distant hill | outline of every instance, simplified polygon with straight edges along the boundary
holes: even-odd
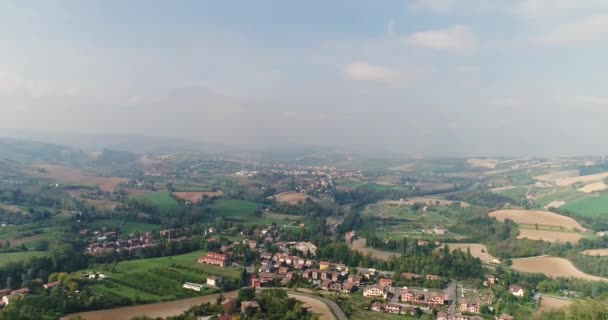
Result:
[[[0,137],[0,159],[7,160],[11,160],[23,162],[56,162],[74,164],[79,164],[87,161],[88,157],[82,150],[66,146],[26,140]]]

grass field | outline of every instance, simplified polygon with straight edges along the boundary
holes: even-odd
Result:
[[[199,251],[183,255],[121,262],[109,270],[98,270],[111,278],[96,283],[91,286],[93,290],[126,297],[133,299],[138,298],[150,302],[171,300],[215,292],[217,289],[207,289],[199,294],[182,288],[183,282],[191,282],[205,284],[206,278],[212,275],[219,276],[225,279],[235,281],[239,278],[239,270],[230,268],[223,268],[209,265],[199,264],[195,261],[206,252]],[[85,271],[75,273],[81,274]]]
[[[216,216],[230,219],[245,220],[249,220],[260,219],[256,214],[256,210],[262,205],[256,203],[243,200],[218,200],[209,206],[215,214]]]
[[[165,191],[159,192],[147,193],[140,196],[136,197],[137,200],[141,201],[150,205],[158,207],[161,211],[161,212],[170,214],[171,213],[179,210],[180,208],[178,201],[173,198],[170,193]]]
[[[31,257],[39,257],[44,256],[49,254],[47,252],[35,251],[27,251],[25,252],[4,253],[0,253],[0,266],[3,266],[10,262],[17,262],[26,260]]]
[[[122,226],[121,231],[125,233],[132,233],[136,231],[143,232],[149,232],[160,229],[160,226],[152,224],[145,223],[139,222],[128,221]],[[121,220],[119,219],[100,219],[92,222],[90,225],[93,228],[100,228],[105,227],[111,229],[117,229],[120,224]]]
[[[581,215],[592,216],[608,215],[608,194],[601,194],[603,195],[590,196],[573,201],[566,204],[562,208],[567,210]]]

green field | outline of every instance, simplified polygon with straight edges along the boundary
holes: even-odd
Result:
[[[120,230],[124,233],[132,233],[136,231],[141,232],[139,233],[151,232],[155,230],[159,230],[161,226],[140,222],[126,221]],[[88,225],[92,228],[100,228],[105,227],[109,229],[116,230],[119,226],[122,219],[113,218],[111,219],[99,219],[92,222]]]
[[[527,187],[516,187],[512,189],[504,190],[497,193],[502,196],[507,197],[515,201],[515,203],[519,203],[521,201],[522,197],[525,197],[525,195],[528,189]]]
[[[608,194],[601,194],[603,195],[590,196],[573,201],[568,203],[561,208],[581,215],[592,216],[608,215]]]
[[[10,262],[17,262],[26,260],[31,257],[39,257],[48,255],[48,253],[47,252],[35,251],[28,251],[24,252],[2,253],[0,253],[0,266],[2,266]]]
[[[216,288],[209,288],[199,293],[181,288],[184,282],[190,282],[205,284],[206,278],[212,275],[221,277],[226,280],[237,284],[240,274],[238,269],[217,267],[209,265],[199,264],[195,261],[206,252],[201,251],[191,253],[177,256],[127,261],[118,263],[115,267],[103,266],[95,270],[109,276],[111,278],[92,284],[91,288],[96,291],[126,297],[133,299],[138,298],[149,302],[171,300],[217,292]],[[84,271],[74,273],[78,276],[86,271]]]
[[[145,203],[159,208],[160,211],[165,214],[170,214],[174,212],[179,211],[181,207],[178,201],[172,197],[170,193],[166,191],[157,192],[149,193],[134,198]]]
[[[216,216],[230,219],[245,220],[249,220],[260,219],[256,214],[256,210],[262,205],[256,203],[243,200],[218,200],[209,206],[215,214]]]

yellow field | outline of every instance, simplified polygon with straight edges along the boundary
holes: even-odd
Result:
[[[485,263],[489,263],[493,262],[496,258],[489,254],[485,245],[476,243],[452,243],[448,244],[449,250],[454,251],[459,249],[466,253],[467,248],[469,248],[472,255],[478,258]]]
[[[587,193],[591,193],[593,192],[605,190],[608,186],[603,182],[596,182],[594,183],[588,184],[581,188],[577,189],[579,191]]]
[[[556,257],[543,256],[543,257],[524,258],[514,259],[512,261],[512,268],[521,272],[534,273],[541,273],[551,277],[571,277],[594,281],[608,281],[608,278],[604,278],[587,274],[579,270],[567,259]]]
[[[560,171],[534,177],[534,178],[538,180],[551,182],[555,182],[559,180],[578,177],[579,175],[579,170],[567,170],[565,171]]]
[[[565,186],[580,182],[594,182],[602,180],[608,178],[608,173],[604,172],[606,173],[602,173],[591,175],[581,176],[563,179],[558,179],[560,180],[555,181],[556,185],[561,186]]]
[[[471,166],[476,167],[481,167],[485,168],[494,169],[499,162],[498,160],[494,159],[479,159],[473,158],[475,159],[468,159],[467,163]]]
[[[584,254],[594,256],[608,256],[608,249],[589,249],[591,250],[586,250],[582,252]]]
[[[510,219],[519,224],[539,225],[565,227],[565,229],[572,230],[586,231],[587,229],[583,227],[574,219],[551,212],[547,211],[529,210],[497,210],[499,211],[490,212],[488,216],[494,217],[500,221]]]
[[[294,205],[299,203],[302,202],[302,203],[306,201],[306,199],[310,199],[313,201],[317,201],[317,199],[306,194],[292,191],[288,191],[290,192],[285,192],[277,194],[273,196],[276,200],[278,202],[288,203]]]
[[[557,231],[541,230],[520,228],[520,233],[517,238],[522,239],[526,238],[532,240],[540,240],[547,241],[552,243],[557,242],[565,243],[566,242],[577,243],[581,239],[585,237],[577,233],[571,232],[561,232]]]

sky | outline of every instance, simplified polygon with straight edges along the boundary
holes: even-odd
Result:
[[[386,151],[416,155],[468,156],[542,156],[603,155],[608,146],[608,92],[608,0],[458,0],[358,1],[354,0],[166,1],[111,0],[99,1],[6,1],[0,4],[0,135],[34,131],[41,137],[53,134],[76,136],[110,135],[165,136],[199,142],[240,146],[324,146],[376,152]]]

